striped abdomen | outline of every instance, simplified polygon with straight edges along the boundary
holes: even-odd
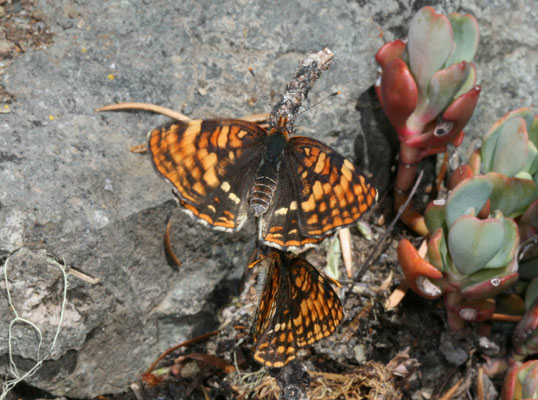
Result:
[[[279,126],[279,129],[273,129],[267,139],[266,146],[266,152],[261,165],[257,172],[255,180],[250,192],[250,205],[256,217],[266,213],[270,205],[277,186],[278,172],[282,158],[282,154],[287,142],[287,132],[279,131],[285,129],[285,125]]]
[[[277,184],[277,168],[273,165],[269,165],[264,163],[261,167],[257,174],[253,185],[250,192],[250,198],[249,203],[256,217],[258,217],[266,213],[272,200]]]

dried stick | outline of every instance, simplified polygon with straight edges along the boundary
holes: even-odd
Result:
[[[168,349],[157,358],[143,374],[143,378],[145,377],[149,377],[159,362],[163,359],[169,354],[178,349],[185,346],[202,341],[218,334],[218,330],[213,332],[207,333],[191,339],[185,341]]]
[[[520,315],[512,315],[497,313],[493,313],[491,317],[489,318],[492,320],[502,321],[509,322],[519,322],[524,317]]]
[[[443,396],[438,399],[441,400],[450,400],[454,395],[461,385],[463,383],[464,379],[462,378],[446,392]]]
[[[484,400],[484,394],[483,375],[483,369],[481,366],[478,370],[477,381],[477,400]]]
[[[190,121],[190,118],[178,112],[156,105],[146,103],[130,102],[125,103],[111,104],[99,108],[94,111],[98,112],[107,111],[134,110],[139,110],[150,111],[164,115],[176,120],[187,122]]]
[[[358,281],[361,279],[362,275],[370,266],[372,261],[373,263],[374,255],[376,255],[379,248],[391,232],[394,226],[400,217],[407,208],[417,189],[422,179],[424,172],[425,171],[421,170],[409,195],[404,203],[400,208],[396,216],[386,230],[382,237],[378,240],[376,244],[369,254],[366,260],[359,270],[355,276],[355,280]]]
[[[185,122],[191,121],[190,118],[180,113],[170,109],[160,106],[148,103],[134,102],[124,102],[126,103],[121,103],[106,105],[95,110],[96,112],[111,111],[117,111],[138,110],[155,112],[173,119]],[[269,115],[268,113],[262,113],[258,114],[254,114],[237,118],[239,119],[262,124],[268,119]]]
[[[308,54],[301,62],[295,75],[287,84],[283,94],[280,100],[273,108],[269,120],[269,125],[273,128],[278,126],[278,122],[282,116],[290,122],[289,130],[293,125],[293,119],[297,114],[300,106],[307,97],[310,90],[323,71],[329,68],[332,59],[334,55],[330,49],[326,48],[318,52]]]
[[[180,267],[182,263],[181,262],[176,255],[173,250],[170,238],[171,224],[171,215],[168,219],[165,231],[164,240],[164,244],[165,254],[168,260],[172,265],[176,269]]]

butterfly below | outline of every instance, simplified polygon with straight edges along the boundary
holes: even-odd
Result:
[[[343,317],[343,310],[340,300],[327,279],[303,258],[285,253],[272,252],[268,256],[252,264],[263,264],[267,275],[261,292],[258,310],[255,318],[253,338],[255,344],[253,356],[256,361],[268,367],[279,368],[296,358],[297,349],[304,347],[320,340],[333,333]]]
[[[297,136],[289,137],[285,119],[281,118],[278,126],[267,131],[253,122],[229,119],[195,120],[188,122],[177,121],[152,130],[149,134],[149,148],[154,167],[161,176],[172,184],[180,205],[202,222],[216,229],[233,232],[239,230],[247,219],[249,210],[259,219],[258,234],[260,243],[283,250],[293,250],[300,251],[313,246],[338,229],[353,224],[369,207],[376,199],[377,191],[358,171],[353,163],[329,147],[318,141],[307,137]]]

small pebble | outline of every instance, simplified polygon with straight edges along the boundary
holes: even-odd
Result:
[[[9,53],[15,49],[13,43],[5,39],[0,39],[0,56],[7,56]]]

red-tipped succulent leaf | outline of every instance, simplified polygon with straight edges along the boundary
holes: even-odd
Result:
[[[442,294],[441,289],[427,279],[440,279],[443,277],[442,272],[437,269],[421,257],[410,241],[404,239],[399,242],[398,249],[398,258],[407,283],[412,290],[423,297],[430,299],[436,299]]]

